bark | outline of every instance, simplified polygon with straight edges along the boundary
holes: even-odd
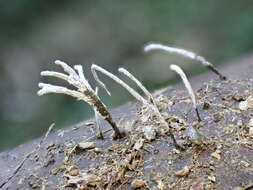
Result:
[[[5,189],[131,189],[131,182],[138,179],[142,189],[227,189],[250,189],[253,185],[253,141],[249,129],[249,121],[252,116],[252,110],[241,111],[238,107],[239,102],[246,100],[253,92],[252,78],[253,64],[253,55],[237,60],[232,64],[225,65],[219,70],[230,79],[222,82],[213,74],[209,72],[193,77],[190,81],[197,95],[199,113],[202,120],[199,129],[208,141],[202,146],[197,146],[188,141],[185,134],[188,126],[193,125],[197,118],[187,93],[182,84],[169,87],[163,92],[164,104],[160,104],[161,111],[172,127],[177,140],[185,146],[185,151],[176,150],[169,136],[165,130],[159,128],[159,123],[150,121],[144,121],[147,114],[143,108],[138,103],[129,103],[112,111],[112,115],[120,124],[121,128],[128,132],[125,138],[117,140],[112,140],[112,132],[107,122],[102,122],[103,130],[107,132],[103,140],[95,138],[96,125],[85,125],[86,121],[67,128],[61,132],[57,131],[49,134],[39,147],[40,139],[34,140],[9,151],[0,153],[0,185],[6,182],[9,177],[14,176],[5,184],[1,187]],[[141,130],[146,125],[155,126],[156,136],[151,140],[146,139]],[[83,142],[94,142],[96,148],[86,147],[78,143]],[[15,175],[12,173],[20,166]]]

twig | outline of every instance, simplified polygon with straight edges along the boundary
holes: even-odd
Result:
[[[144,51],[147,52],[154,50],[162,50],[166,51],[170,53],[173,53],[178,54],[190,59],[195,60],[199,62],[203,65],[207,67],[212,71],[219,76],[221,80],[226,80],[227,78],[219,72],[215,66],[211,63],[207,61],[204,57],[201,56],[196,54],[193,52],[183,49],[179,48],[171,47],[165,45],[159,44],[150,44],[144,47]]]
[[[42,144],[46,139],[52,130],[55,125],[54,123],[50,125],[45,135],[44,136],[37,145],[34,150],[25,155],[23,159],[14,170],[13,174],[6,179],[0,186],[0,188],[3,188],[5,184],[7,184],[21,169],[24,164],[30,157],[31,156],[37,151],[40,150]]]

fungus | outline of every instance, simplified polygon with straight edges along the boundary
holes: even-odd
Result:
[[[143,92],[147,95],[149,100],[147,100],[127,84],[116,76],[101,67],[97,65],[93,64],[91,68],[92,73],[95,79],[101,87],[105,89],[108,94],[110,95],[110,93],[106,86],[99,78],[96,72],[97,71],[101,72],[102,73],[110,78],[127,90],[130,94],[144,105],[148,107],[158,118],[158,119],[164,127],[165,127],[169,130],[169,134],[173,142],[174,146],[180,149],[185,149],[182,147],[177,143],[175,138],[168,124],[164,118],[161,114],[158,108],[155,103],[154,99],[151,93],[143,86],[139,80],[135,78],[132,74],[125,69],[123,68],[119,68],[119,72],[123,73],[124,74],[136,83],[138,87],[140,87]]]
[[[155,103],[154,99],[152,95],[140,81],[133,76],[130,72],[123,68],[119,68],[118,71],[124,74],[130,79],[134,82],[135,82],[137,86],[141,89],[148,98],[148,99],[152,104],[156,104]]]
[[[176,72],[181,78],[191,98],[194,109],[195,109],[198,120],[200,122],[201,120],[198,109],[197,108],[196,102],[196,98],[191,86],[191,85],[185,74],[181,68],[179,66],[175,65],[170,65],[170,69]]]
[[[184,57],[189,58],[193,60],[195,60],[199,62],[203,65],[210,69],[213,72],[219,76],[221,80],[226,80],[227,78],[219,72],[215,66],[211,63],[206,60],[203,56],[198,55],[195,53],[184,49],[172,47],[160,44],[150,44],[144,47],[144,51],[147,52],[154,50],[163,50],[169,52],[169,53],[173,53],[181,55]]]
[[[94,109],[95,120],[96,126],[97,124],[98,134],[98,138],[100,139],[104,139],[104,138],[101,127],[101,120],[98,112]],[[98,95],[98,87],[96,87],[95,90],[95,94]]]
[[[115,138],[121,138],[123,137],[123,133],[121,132],[112,118],[104,103],[101,101],[99,97],[90,85],[84,75],[82,66],[80,65],[76,65],[75,64],[74,69],[65,63],[61,61],[58,60],[54,62],[56,65],[60,65],[67,74],[65,74],[53,71],[43,71],[41,72],[41,76],[50,76],[54,77],[59,78],[68,82],[68,83],[76,88],[76,90],[71,90],[65,87],[54,85],[43,83],[39,83],[39,87],[41,88],[37,93],[39,96],[47,94],[54,93],[65,94],[73,97],[77,99],[77,100],[81,100],[89,104],[95,111],[96,112],[111,125],[115,133]]]

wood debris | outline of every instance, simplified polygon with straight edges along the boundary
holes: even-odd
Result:
[[[142,130],[145,138],[150,141],[155,139],[156,137],[156,133],[155,126],[151,125],[146,125],[148,126],[142,126]]]
[[[187,166],[185,166],[180,170],[176,171],[175,174],[177,177],[183,177],[189,174],[190,170],[191,169]]]
[[[136,140],[138,141],[134,144],[133,149],[135,150],[139,150],[143,147],[144,143],[144,139],[140,138],[142,139]]]
[[[67,179],[67,185],[66,183],[65,187],[75,187],[79,189],[84,189],[88,187],[89,186],[95,187],[101,180],[101,178],[93,174],[82,173],[77,176],[73,176],[69,175],[66,174],[65,176]]]
[[[220,160],[221,158],[221,154],[220,156],[221,151],[219,150],[217,150],[211,154],[212,157],[217,159]]]
[[[252,109],[253,107],[253,95],[252,95],[250,96],[246,99],[246,100],[239,103],[239,109],[244,110],[244,111],[248,109]]]
[[[81,150],[83,150],[92,149],[96,147],[96,143],[94,142],[80,142],[79,144],[78,142],[77,148]]]
[[[131,186],[133,189],[137,189],[145,186],[146,185],[146,181],[140,179],[136,179],[132,181]]]

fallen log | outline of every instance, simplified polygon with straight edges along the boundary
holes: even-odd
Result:
[[[169,87],[155,94],[159,108],[170,125],[177,140],[185,147],[184,151],[178,150],[174,147],[167,131],[160,128],[158,123],[147,117],[145,108],[136,103],[129,103],[112,111],[113,116],[121,127],[128,133],[125,138],[112,141],[112,132],[110,127],[106,122],[102,122],[104,133],[104,140],[96,138],[96,125],[91,121],[86,121],[64,129],[46,135],[45,138],[34,140],[9,151],[0,153],[0,188],[5,189],[129,189],[133,188],[150,189],[189,189],[193,190],[202,189],[251,189],[253,185],[253,128],[252,111],[253,81],[252,77],[253,65],[253,57],[249,56],[219,68],[229,80],[223,81],[216,79],[215,75],[208,73],[193,77],[190,81],[195,91],[198,103],[198,107],[202,121],[198,123],[188,95],[182,84]],[[196,145],[188,140],[186,133],[188,126],[197,125],[200,131],[206,138],[206,142],[201,145]]]

